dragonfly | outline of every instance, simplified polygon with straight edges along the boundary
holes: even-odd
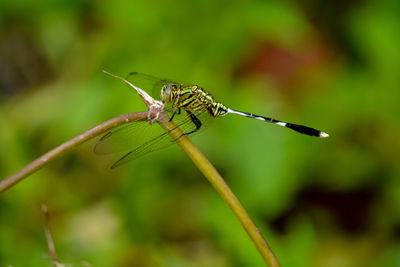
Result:
[[[302,134],[322,138],[330,136],[326,133],[307,126],[286,122],[272,118],[253,114],[232,109],[217,101],[208,91],[197,85],[165,79],[161,79],[151,75],[135,72],[128,74],[127,80],[135,86],[147,91],[152,91],[154,97],[159,98],[165,106],[165,110],[170,116],[170,121],[174,121],[179,128],[188,136],[199,132],[210,118],[217,118],[222,117],[228,114],[233,114],[263,121],[287,128]],[[113,129],[100,138],[95,146],[94,150],[96,154],[106,154],[121,151],[129,151],[111,166],[112,169],[138,158],[153,151],[159,150],[172,144],[176,141],[171,138],[168,133],[157,124],[152,124],[146,121],[141,122],[132,122]]]

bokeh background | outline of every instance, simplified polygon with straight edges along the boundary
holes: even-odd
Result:
[[[122,76],[133,71],[197,83],[212,92],[216,98],[232,108],[311,126],[331,134],[327,140],[308,137],[280,127],[232,115],[214,121],[208,130],[192,139],[221,173],[251,215],[284,266],[400,266],[400,108],[400,26],[400,1],[319,1],[315,0],[281,1],[186,1],[178,0],[156,1],[61,1],[1,0],[0,5],[0,179],[7,177],[43,153],[95,125],[119,114],[146,110],[138,97],[121,82],[102,73],[101,68]],[[41,204],[49,206],[53,236],[60,262],[79,266],[264,266],[262,259],[237,220],[219,196],[179,148],[174,147],[151,154],[111,171],[109,167],[121,154],[99,157],[93,153],[94,140],[58,159],[0,196],[0,266],[50,266]]]

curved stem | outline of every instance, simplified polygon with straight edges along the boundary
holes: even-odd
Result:
[[[261,255],[268,266],[274,267],[281,266],[268,244],[263,237],[261,233],[235,195],[218,172],[208,160],[189,139],[176,125],[165,118],[161,117],[162,120],[159,123],[170,135],[191,159],[216,190],[236,216],[245,230],[246,231]]]
[[[148,112],[139,112],[137,113],[131,113],[118,116],[102,123],[90,129],[70,140],[64,143],[43,155],[38,158],[30,163],[21,170],[5,179],[0,182],[0,193],[5,191],[31,174],[38,170],[51,161],[69,151],[75,147],[94,137],[99,135],[115,127],[132,121],[142,121],[148,119]]]

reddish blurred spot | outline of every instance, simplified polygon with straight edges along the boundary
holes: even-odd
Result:
[[[330,48],[319,43],[315,43],[293,50],[276,43],[269,42],[259,44],[252,54],[244,64],[242,64],[238,72],[238,76],[257,75],[265,75],[273,79],[281,89],[292,90],[298,88],[298,84],[311,72],[317,70],[322,66],[328,63],[331,59],[333,54]]]

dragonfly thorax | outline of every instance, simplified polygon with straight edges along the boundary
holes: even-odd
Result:
[[[170,102],[174,105],[176,109],[182,108],[186,111],[194,114],[207,113],[214,117],[218,117],[223,116],[227,113],[227,108],[222,104],[216,101],[212,95],[208,92],[202,88],[196,85],[185,86],[181,86],[177,87],[172,87],[170,95]],[[165,90],[168,91],[168,89]]]
[[[196,85],[185,86],[181,84],[179,86],[175,84],[167,84],[162,87],[161,92],[161,99],[164,104],[168,104],[171,103],[175,109],[175,110],[179,110],[181,108],[188,112],[196,114],[203,113],[208,113],[214,117],[220,117],[226,115],[228,111],[228,108],[222,104],[216,101],[212,95],[208,92],[202,88]]]

